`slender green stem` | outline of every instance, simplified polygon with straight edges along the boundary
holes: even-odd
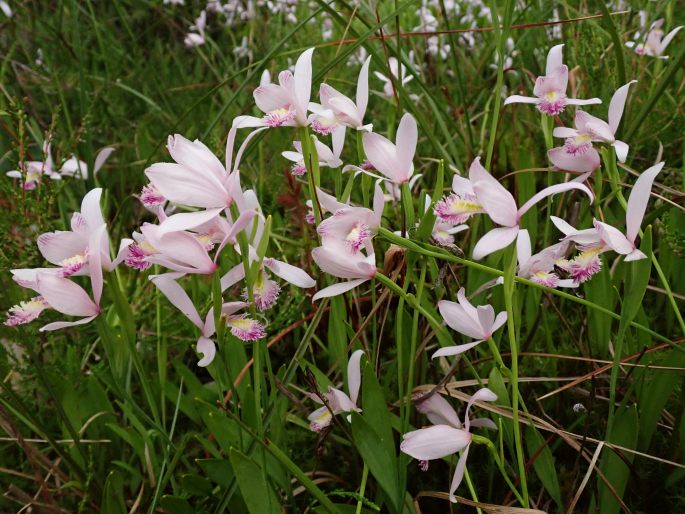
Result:
[[[315,148],[313,149],[312,141],[308,127],[301,127],[301,144],[304,163],[307,170],[307,178],[309,189],[309,193],[317,227],[321,222],[322,218],[321,210],[316,192],[316,188],[319,186],[318,165],[318,157],[315,159]]]
[[[367,481],[369,472],[368,464],[364,461],[363,469],[362,478],[360,486],[359,493],[360,498],[358,500],[355,512],[355,514],[360,514],[362,508],[364,495]]]
[[[528,509],[529,503],[525,464],[525,457],[522,444],[521,433],[518,417],[519,413],[518,355],[518,344],[516,335],[514,306],[515,286],[514,278],[517,264],[516,259],[516,251],[514,247],[512,251],[509,263],[505,271],[504,280],[504,295],[507,314],[507,323],[510,346],[511,358],[511,372],[510,383],[512,390],[512,414],[517,461],[523,498],[523,506]]]

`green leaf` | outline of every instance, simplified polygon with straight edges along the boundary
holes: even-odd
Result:
[[[386,446],[377,433],[358,413],[352,413],[352,421],[351,425],[354,443],[363,460],[367,464],[372,475],[386,494],[391,503],[389,507],[391,511],[396,513],[400,511],[400,507],[397,503],[402,497],[397,470],[397,459],[383,448]],[[384,410],[387,414],[387,409],[384,405]]]
[[[164,510],[170,514],[194,514],[197,512],[186,499],[178,496],[166,495],[160,499],[160,505]]]
[[[381,446],[394,462],[396,453],[394,440],[392,432],[390,417],[383,389],[378,381],[373,368],[368,360],[363,359],[362,368],[362,415],[366,423],[371,427],[378,437]]]
[[[207,496],[211,494],[213,488],[210,482],[206,479],[194,474],[187,474],[181,476],[180,484],[183,491],[194,496]]]
[[[534,469],[544,487],[560,508],[564,508],[561,498],[561,492],[553,456],[548,444],[535,427],[529,426],[525,432],[525,437],[528,453],[531,457],[537,455],[534,462]]]
[[[123,492],[123,479],[119,472],[115,471],[111,471],[108,476],[104,488],[101,509],[102,514],[127,514]]]
[[[274,492],[265,480],[263,471],[259,465],[253,460],[234,448],[230,448],[230,460],[243,498],[251,514],[280,513],[279,503]]]
[[[651,269],[652,237],[652,229],[650,224],[644,232],[640,245],[640,249],[648,258],[635,261],[629,263],[629,274],[621,314],[621,325],[627,327],[634,318],[641,306],[649,281]]]
[[[205,473],[209,479],[221,486],[226,488],[230,487],[232,480],[233,482],[234,476],[233,469],[228,461],[224,459],[196,459],[196,462]]]
[[[634,457],[632,453],[623,452],[623,459],[612,450],[605,447],[600,462],[600,470],[621,498],[623,497],[630,474],[630,470],[624,459],[631,463]],[[638,428],[638,414],[634,405],[618,412],[614,420],[613,429],[608,441],[615,444],[631,449],[635,448],[637,444]],[[601,479],[598,479],[599,497],[599,511],[603,514],[617,514],[621,507]]]

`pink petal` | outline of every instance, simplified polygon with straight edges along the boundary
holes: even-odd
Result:
[[[470,343],[459,345],[450,346],[442,348],[434,353],[431,357],[432,360],[439,357],[459,355],[471,349],[484,341],[481,338],[481,340]]]
[[[305,271],[300,268],[279,260],[271,258],[268,258],[263,261],[264,266],[273,272],[277,276],[298,287],[308,289],[316,286],[316,281],[308,275]]]
[[[403,177],[400,172],[401,166],[397,157],[395,145],[382,135],[374,133],[365,133],[363,136],[363,145],[367,158],[374,168],[391,180],[396,183],[400,183]]]
[[[582,191],[589,197],[590,203],[594,200],[594,196],[589,188],[582,183],[572,182],[565,182],[567,183],[558,184],[547,187],[537,193],[526,202],[518,211],[518,220],[534,205],[541,200],[549,196],[575,189]]]
[[[356,287],[369,280],[365,278],[361,278],[359,279],[351,280],[337,283],[320,290],[313,296],[312,301],[314,302],[322,298],[336,296],[344,293]]]
[[[474,339],[485,339],[482,329],[475,316],[466,311],[465,307],[454,302],[442,300],[437,305],[441,316],[449,327],[458,332]]]
[[[306,123],[308,106],[311,93],[312,69],[312,55],[315,48],[309,48],[302,53],[296,61],[294,77],[294,94],[298,116],[298,121],[301,125]]]
[[[115,149],[114,147],[106,147],[101,149],[96,156],[94,164],[93,173],[95,176],[98,172],[102,167]]]
[[[425,400],[420,397],[415,399],[415,403],[417,410],[427,416],[430,421],[435,425],[448,425],[458,429],[462,428],[462,425],[455,410],[451,405],[441,394],[435,393]]]
[[[75,321],[69,322],[56,322],[50,323],[45,325],[38,330],[42,332],[58,330],[64,328],[86,324],[90,322],[95,319],[97,315],[88,317]]]
[[[662,169],[665,163],[661,162],[644,171],[638,178],[634,185],[628,200],[626,211],[626,236],[629,241],[634,242],[639,231],[648,203],[653,183],[656,177]]]
[[[220,182],[223,178],[226,172],[221,162],[212,152],[208,147],[198,140],[191,141],[180,135],[168,136],[167,148],[170,154],[177,163],[195,172],[210,175]]]
[[[150,279],[175,307],[181,311],[193,324],[201,330],[205,327],[201,319],[191,299],[185,291],[176,281],[183,274],[173,273],[150,276]]]
[[[95,188],[88,192],[83,198],[81,206],[81,214],[87,223],[89,230],[95,230],[101,225],[106,224],[102,214],[100,203],[102,192],[102,188]]]
[[[479,260],[494,252],[506,247],[516,238],[519,230],[518,226],[513,227],[496,228],[483,235],[474,248],[473,253],[473,257],[475,260]]]
[[[281,86],[276,84],[266,84],[258,87],[254,90],[253,95],[256,105],[262,112],[266,113],[283,108],[287,108],[291,102],[291,98],[289,92]]]
[[[400,446],[401,451],[419,460],[430,460],[442,458],[451,455],[464,448],[471,442],[471,434],[463,430],[454,428],[447,425],[435,425],[404,434],[402,442]]]
[[[532,255],[531,243],[529,233],[525,228],[519,231],[517,238],[517,256],[519,267],[520,268],[525,265]]]
[[[223,211],[222,207],[200,211],[174,214],[165,219],[159,226],[158,237],[161,237],[168,233],[178,231],[183,231],[195,228],[214,219]]]
[[[205,367],[209,365],[214,359],[216,352],[216,347],[212,340],[205,337],[200,337],[197,342],[196,349],[197,352],[203,354],[203,358],[198,361],[197,365],[201,367]]]
[[[368,105],[368,79],[371,56],[369,56],[363,64],[358,78],[356,96],[356,104],[360,122],[362,122]]]
[[[89,268],[91,283],[93,294],[93,299],[96,305],[100,305],[103,287],[103,267],[102,258],[103,256],[101,251],[93,251],[89,258]],[[96,230],[92,233],[89,242],[89,248],[102,248],[104,241],[107,253],[109,253],[109,246],[106,240],[106,225],[103,224]],[[106,259],[109,260],[109,254]]]
[[[416,149],[418,138],[418,130],[415,118],[410,114],[406,112],[403,116],[398,127],[396,137],[396,152],[398,163],[401,167],[402,176],[405,180],[409,178],[413,169],[413,161]]]
[[[560,68],[563,64],[563,44],[559,44],[551,48],[548,53],[546,63],[546,68],[545,75],[551,75]]]
[[[245,279],[245,271],[243,263],[239,263],[228,271],[220,280],[222,292],[228,288],[234,285],[239,281]]]
[[[624,163],[627,157],[629,150],[629,145],[624,142],[619,140],[615,140],[612,144],[614,148],[617,158],[619,162]]]
[[[633,80],[617,89],[611,99],[608,111],[608,123],[611,129],[612,133],[616,133],[622,117],[629,88],[632,84],[638,81]]]
[[[505,311],[501,311],[503,312],[498,313],[490,329],[491,333],[495,332],[506,323],[507,319],[507,312]]]
[[[503,106],[506,106],[510,104],[517,103],[531,104],[535,104],[539,103],[539,99],[536,97],[530,97],[518,95],[510,95],[504,100]]]
[[[456,498],[454,497],[454,493],[458,488],[462,480],[465,473],[465,468],[469,450],[470,446],[467,446],[463,451],[458,461],[456,466],[454,475],[450,487],[449,496],[451,503],[456,503]]]
[[[573,128],[567,127],[556,127],[553,131],[553,136],[557,138],[567,138],[574,137],[578,134],[578,130]],[[581,112],[583,111],[577,111],[576,116]]]
[[[480,159],[478,156],[472,163],[469,170],[469,179],[480,203],[494,222],[500,225],[511,227],[517,223],[516,212],[516,203],[513,197],[480,163]]]
[[[68,279],[54,275],[41,273],[37,277],[37,290],[44,298],[52,308],[63,314],[74,316],[89,317],[96,316],[99,312],[99,307],[93,301],[82,287]]]
[[[317,264],[323,271],[339,278],[352,279],[357,279],[359,278],[368,279],[374,276],[376,271],[376,267],[361,256],[361,254],[351,255],[344,247],[322,246],[313,249],[311,253],[312,257]]]
[[[583,173],[592,172],[600,166],[600,156],[594,148],[588,149],[585,153],[573,155],[567,152],[564,147],[556,147],[548,151],[548,158],[559,169],[572,172]]]
[[[231,199],[221,182],[214,176],[206,172],[198,173],[179,164],[165,163],[155,163],[144,171],[150,181],[164,197],[171,201],[179,204],[202,208],[225,207],[230,205]]]
[[[594,224],[603,242],[610,248],[617,253],[624,255],[628,254],[635,250],[634,242],[627,239],[621,231],[612,226],[602,222],[595,220]]]
[[[45,259],[52,264],[58,265],[63,260],[76,255],[83,255],[87,246],[87,242],[81,234],[70,231],[58,231],[41,234],[38,238],[37,243],[39,250]]]
[[[356,350],[351,356],[348,363],[347,372],[348,389],[352,403],[356,405],[361,383],[361,377],[360,362],[361,358],[364,354],[363,350]]]

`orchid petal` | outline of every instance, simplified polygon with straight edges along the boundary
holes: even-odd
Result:
[[[401,119],[397,130],[396,139],[396,152],[398,163],[402,168],[404,174],[403,178],[408,179],[413,168],[412,162],[415,154],[418,138],[418,130],[415,118],[410,114],[406,112]]]
[[[361,375],[360,362],[361,358],[364,354],[363,350],[356,350],[351,356],[348,363],[347,372],[348,390],[350,394],[349,396],[353,404],[357,404],[358,395],[361,383]]]
[[[456,503],[457,501],[454,493],[458,488],[460,484],[463,479],[465,472],[466,463],[470,446],[467,445],[463,451],[457,463],[452,481],[451,482],[449,494],[449,498],[452,503]]]
[[[201,367],[205,367],[212,363],[215,357],[216,351],[216,347],[213,341],[205,337],[200,337],[197,342],[196,349],[197,352],[203,354],[203,358],[198,361],[197,365]]]
[[[175,307],[183,314],[197,327],[201,330],[204,328],[204,324],[199,315],[192,301],[186,292],[175,280],[183,275],[175,273],[151,276],[150,279]]]
[[[314,302],[322,298],[337,296],[357,287],[370,279],[362,278],[359,279],[351,280],[337,283],[320,290],[313,296],[312,301]]]
[[[97,315],[88,317],[75,321],[69,322],[55,322],[47,324],[40,328],[39,331],[41,332],[58,330],[64,328],[86,324],[90,322],[95,319]]]
[[[298,287],[306,289],[311,288],[316,286],[316,281],[308,274],[300,268],[279,260],[271,258],[263,259],[263,265],[270,270],[277,276]]]
[[[506,247],[516,239],[519,229],[518,225],[513,227],[506,227],[493,229],[484,235],[477,243],[473,250],[473,257],[475,260],[479,260],[494,252]]]
[[[559,169],[572,172],[583,173],[592,172],[600,166],[601,161],[598,152],[592,147],[583,153],[574,155],[567,152],[564,147],[556,147],[548,151],[548,159]]]
[[[546,76],[553,75],[563,64],[563,44],[559,44],[551,48],[548,53],[546,61],[546,69],[545,74]]]
[[[516,214],[516,203],[513,197],[500,182],[491,175],[480,163],[480,157],[476,157],[472,163],[469,170],[469,177],[479,202],[483,207],[491,218],[495,223],[509,227],[516,225],[517,221]]]
[[[638,81],[632,80],[615,91],[610,102],[608,112],[608,124],[613,134],[616,133],[623,114],[624,109],[629,87]]]
[[[82,287],[68,279],[51,274],[38,273],[37,278],[37,290],[40,294],[51,307],[61,313],[72,316],[80,316],[87,317],[96,316],[99,312],[99,307],[90,297]]]
[[[459,345],[450,346],[442,348],[431,355],[431,360],[439,357],[459,355],[471,349],[484,341],[480,340],[475,342]]]
[[[594,196],[589,188],[583,184],[574,182],[565,182],[567,183],[558,184],[547,187],[537,193],[526,202],[518,211],[518,220],[534,205],[541,200],[549,196],[575,189],[582,191],[589,197],[591,204],[594,199]]]
[[[168,233],[188,230],[199,226],[212,220],[222,212],[222,207],[200,211],[174,214],[165,219],[159,226],[158,237],[161,237]]]
[[[515,103],[531,104],[535,104],[539,103],[539,99],[536,97],[530,97],[518,95],[511,95],[504,100],[503,106],[506,106]]]
[[[626,236],[629,241],[634,242],[636,238],[646,210],[654,180],[664,166],[664,162],[661,162],[644,171],[639,177],[635,183],[629,197],[626,209]]]
[[[426,415],[433,425],[448,425],[460,429],[462,425],[455,410],[451,405],[441,394],[436,393],[425,399],[421,397],[415,399],[415,404],[418,411]]]
[[[624,142],[619,140],[615,140],[612,144],[614,148],[617,158],[621,163],[625,163],[629,150],[629,145]]]
[[[96,156],[94,164],[93,173],[95,176],[98,172],[102,167],[115,149],[114,147],[106,147],[101,149]]]
[[[455,453],[461,449],[465,448],[471,441],[471,434],[463,430],[454,428],[447,425],[435,425],[433,426],[421,429],[404,434],[402,442],[400,446],[401,451],[419,460],[430,460],[442,458]]]
[[[363,123],[363,118],[367,108],[368,102],[368,79],[371,56],[369,56],[363,64],[358,78],[356,96],[356,104],[358,113],[359,121]]]

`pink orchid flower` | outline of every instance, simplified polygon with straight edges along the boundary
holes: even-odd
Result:
[[[625,235],[619,230],[608,224],[595,219],[593,223],[594,228],[578,231],[562,220],[553,220],[555,224],[566,236],[565,240],[571,240],[583,245],[584,250],[592,251],[596,254],[611,250],[625,257],[625,261],[632,261],[648,258],[645,254],[638,249],[635,243],[648,203],[653,183],[656,177],[666,163],[661,162],[644,171],[637,179],[629,196],[626,209],[626,230]]]
[[[321,105],[310,103],[309,109],[314,113],[311,119],[312,129],[322,134],[328,134],[334,131],[339,124],[358,130],[372,131],[372,125],[364,125],[363,121],[367,106],[369,93],[368,84],[369,68],[371,57],[367,57],[363,64],[358,78],[355,102],[328,84],[321,83],[319,93]]]
[[[175,163],[155,163],[144,171],[150,182],[163,197],[177,204],[209,209],[230,207],[233,200],[234,191],[231,186],[231,175],[226,173],[226,169],[219,160],[204,144],[197,140],[192,142],[178,134],[168,138],[167,148]]]
[[[384,178],[396,184],[402,184],[409,181],[414,171],[413,161],[417,144],[418,134],[416,121],[411,114],[406,113],[400,121],[397,131],[395,145],[383,136],[375,133],[364,133],[363,138],[364,151],[371,165],[385,177],[380,177],[360,168],[365,172],[377,178]]]
[[[435,395],[426,401],[425,409],[432,413],[429,417],[441,422],[432,426],[416,430],[403,435],[403,440],[400,446],[400,450],[422,462],[443,458],[461,451],[450,486],[449,495],[450,501],[454,503],[457,501],[454,495],[462,480],[465,472],[469,449],[472,438],[470,431],[471,427],[476,425],[476,419],[472,422],[469,417],[469,410],[474,403],[480,401],[496,401],[497,397],[492,391],[486,388],[482,388],[471,396],[467,404],[463,428],[455,426],[455,422],[459,422],[456,414],[446,401],[444,403],[432,399],[440,395]],[[478,419],[478,425],[493,428],[495,423],[488,423]],[[441,423],[447,420],[446,424]]]
[[[361,412],[361,409],[356,405],[361,384],[361,379],[360,360],[364,353],[363,350],[356,350],[349,358],[347,370],[347,378],[349,395],[343,391],[329,386],[327,392],[323,394],[327,404],[313,411],[308,417],[310,424],[310,429],[315,432],[319,432],[331,424],[333,416],[345,412]],[[308,395],[311,399],[320,404],[324,403],[318,395],[312,393]]]
[[[266,115],[262,118],[242,117],[242,124],[250,123],[254,126],[273,127],[286,126],[306,126],[308,123],[307,110],[308,112],[311,91],[312,69],[312,55],[315,48],[310,48],[302,53],[297,59],[294,74],[286,70],[279,73],[278,78],[278,84],[271,83],[260,85],[253,94],[256,105]]]
[[[457,294],[458,302],[442,300],[438,303],[438,309],[442,317],[449,327],[458,332],[476,340],[470,343],[442,348],[433,354],[432,358],[447,356],[458,355],[474,347],[485,340],[489,339],[507,320],[507,314],[505,310],[495,315],[494,308],[490,305],[485,305],[474,307],[466,297],[464,288],[460,288]]]
[[[72,155],[70,159],[66,160],[63,164],[60,170],[61,176],[73,177],[75,176],[85,180],[89,177],[88,165],[83,161]],[[100,170],[115,149],[112,147],[105,147],[96,154],[93,170],[93,174],[96,175]]]
[[[181,311],[201,332],[196,345],[196,351],[204,356],[198,362],[198,366],[206,367],[215,359],[216,347],[211,338],[216,332],[214,313],[214,309],[211,307],[204,320],[200,316],[191,299],[182,287],[178,284],[177,280],[183,277],[184,273],[169,273],[161,275],[154,275],[149,278],[175,307]],[[256,321],[235,313],[249,305],[244,302],[230,302],[222,304],[222,316],[225,316],[226,323],[233,335],[244,341],[252,341],[264,337],[265,333],[262,325]]]
[[[462,176],[454,175],[452,185],[452,193],[448,196],[443,197],[434,207],[434,212],[438,219],[446,223],[455,224],[465,223],[473,214],[485,213],[485,211],[478,201],[477,197],[470,181]]]
[[[493,229],[482,237],[475,246],[473,252],[473,258],[479,260],[496,251],[506,247],[515,240],[520,229],[520,221],[523,215],[539,201],[549,196],[574,189],[578,189],[586,194],[592,203],[593,195],[588,186],[575,182],[568,182],[547,187],[537,193],[517,209],[515,198],[480,164],[479,158],[475,158],[469,170],[469,178],[479,203],[494,222],[502,227]]]
[[[528,231],[524,229],[518,233],[517,244],[518,276],[525,278],[542,285],[551,288],[564,287],[576,287],[577,283],[573,280],[567,279],[561,279],[554,271],[556,265],[565,265],[565,257],[568,251],[570,245],[570,241],[563,241],[548,247],[533,256],[530,238]]]
[[[344,246],[349,253],[356,253],[369,244],[380,226],[384,207],[384,195],[379,185],[376,183],[373,201],[373,210],[362,207],[346,207],[337,209],[333,215],[325,220],[317,227],[317,231],[321,237],[324,246],[334,244]]]
[[[22,186],[24,190],[34,190],[44,174],[54,180],[60,180],[61,176],[55,168],[51,153],[51,146],[48,140],[43,143],[43,154],[46,161],[29,161],[25,162],[20,170],[7,171],[6,175],[11,178],[22,180]]]
[[[184,43],[186,47],[190,48],[192,47],[204,45],[206,40],[205,41],[206,18],[206,11],[202,10],[198,18],[196,18],[194,24],[189,28],[198,32],[189,32],[184,39]]]
[[[349,248],[340,242],[332,242],[313,249],[311,253],[314,260],[321,270],[336,277],[346,279],[346,281],[334,284],[318,291],[314,296],[312,302],[322,298],[336,296],[344,293],[372,279],[376,275],[375,255],[371,244],[367,243],[366,249],[367,255],[362,251],[351,253]]]
[[[413,75],[407,74],[407,70],[404,64],[398,64],[396,57],[389,57],[388,62],[390,72],[394,80],[400,80],[402,87],[414,79]],[[383,90],[383,94],[388,98],[392,98],[394,95],[394,87],[391,79],[376,71],[374,73],[377,78],[382,81],[384,85]]]
[[[595,98],[585,100],[568,98],[566,94],[568,79],[568,67],[562,63],[562,52],[563,44],[551,48],[547,57],[545,76],[537,77],[534,88],[534,97],[515,95],[510,96],[504,101],[504,106],[514,103],[520,103],[535,104],[539,111],[550,116],[555,116],[564,111],[566,105],[583,105],[600,104],[602,100]]]
[[[319,167],[325,167],[336,168],[341,167],[343,163],[340,157],[342,150],[342,143],[345,141],[336,138],[334,133],[333,142],[333,150],[316,138],[315,145],[319,161]],[[307,170],[305,165],[301,142],[294,140],[293,145],[296,151],[286,151],[282,152],[282,156],[288,160],[294,163],[290,172],[296,176],[301,176],[305,174]]]
[[[14,279],[21,285],[35,290],[39,295],[26,302],[22,302],[9,310],[6,325],[15,326],[31,322],[37,318],[43,310],[49,308],[70,316],[81,316],[80,320],[69,322],[58,322],[50,323],[42,327],[39,331],[51,331],[87,323],[93,320],[100,312],[100,303],[103,287],[103,279],[101,257],[100,252],[93,252],[90,259],[90,279],[93,295],[92,299],[82,287],[61,275],[60,270],[53,268],[29,270],[13,270]],[[102,224],[90,234],[89,246],[93,248],[99,248],[105,239],[106,231],[106,226]]]
[[[668,56],[663,55],[667,47],[676,35],[684,26],[677,26],[664,37],[664,32],[661,28],[665,20],[659,19],[652,24],[644,41],[637,40],[625,43],[626,47],[633,49],[639,55],[645,55],[662,59],[668,59]]]
[[[633,80],[618,89],[613,95],[609,106],[608,123],[580,110],[575,113],[575,129],[564,127],[558,127],[554,129],[553,136],[566,139],[563,149],[565,153],[573,155],[584,154],[592,149],[592,142],[602,142],[613,146],[619,161],[625,162],[629,148],[627,144],[615,138],[615,134],[621,121],[630,85],[638,81]],[[564,157],[559,156],[559,149],[552,149],[550,153],[550,159],[554,164],[563,169],[568,169],[558,165]],[[599,156],[596,159],[598,167]]]
[[[46,233],[39,236],[37,242],[39,250],[47,261],[61,268],[61,276],[66,277],[73,275],[87,275],[92,271],[90,264],[95,254],[105,271],[111,271],[124,257],[126,253],[120,252],[116,260],[111,260],[109,252],[109,240],[104,227],[105,235],[101,238],[99,248],[91,246],[93,234],[106,225],[100,208],[101,188],[95,188],[86,194],[82,200],[81,211],[73,214],[71,220],[71,231],[58,231]]]

